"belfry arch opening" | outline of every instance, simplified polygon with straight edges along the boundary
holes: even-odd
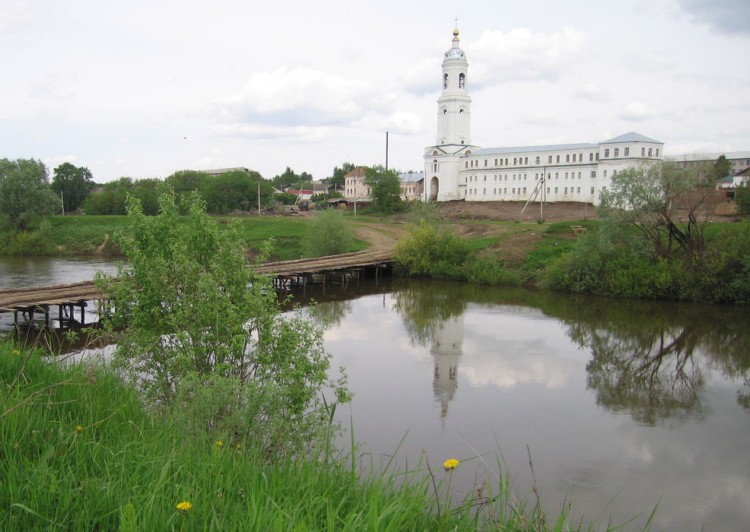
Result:
[[[433,176],[430,182],[430,190],[429,201],[437,201],[438,197],[439,189],[439,181],[437,177]]]

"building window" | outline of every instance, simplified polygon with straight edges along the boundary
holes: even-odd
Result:
[[[539,164],[540,162],[540,157],[538,156],[536,156],[535,160],[535,164]]]
[[[577,192],[579,195],[581,191],[580,187],[577,187]]]
[[[566,162],[570,162],[570,155],[568,154],[566,154]]]
[[[607,176],[607,170],[604,170],[603,173],[603,177],[606,178]]]
[[[554,189],[554,193],[557,194],[558,192],[558,187],[555,187]]]
[[[592,162],[594,158],[594,155],[592,151],[590,154],[590,162]]]
[[[656,152],[656,157],[659,157],[659,150],[657,147]]]
[[[624,150],[624,156],[627,157],[629,156],[629,147],[625,147]]]
[[[642,147],[641,150],[641,155],[642,157],[645,156],[645,147]]]
[[[649,148],[648,151],[648,156],[651,157],[652,155],[652,148]]]
[[[550,192],[550,187],[547,187],[546,192],[548,195]]]
[[[614,148],[614,157],[619,157],[619,148]]]
[[[524,164],[528,164],[528,157],[524,157]]]
[[[556,162],[559,163],[560,161],[560,155],[557,155],[556,158]]]
[[[552,155],[549,155],[548,158],[548,163],[552,163]]]
[[[465,74],[461,73],[459,76],[459,88],[464,88],[465,84]]]
[[[590,190],[590,194],[592,194],[592,196],[595,192],[595,187],[591,187]]]
[[[605,158],[609,158],[609,150],[607,147],[604,152],[604,156]]]
[[[446,89],[448,88],[448,74],[446,73],[443,78],[443,88]]]
[[[496,166],[498,166],[498,159],[495,159],[494,164]]]

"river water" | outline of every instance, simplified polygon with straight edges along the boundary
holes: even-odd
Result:
[[[452,456],[462,460],[451,481],[453,496],[458,499],[481,485],[491,484],[495,493],[499,475],[508,475],[518,497],[536,500],[531,487],[535,485],[544,507],[553,518],[565,501],[572,504],[571,519],[595,520],[596,530],[630,521],[625,530],[640,530],[657,504],[653,530],[743,530],[750,521],[750,339],[746,308],[609,300],[512,289],[381,279],[378,284],[367,282],[339,291],[315,287],[298,301],[318,300],[308,313],[329,324],[324,337],[335,366],[345,366],[355,400],[337,412],[342,423],[348,426],[351,418],[363,463],[381,467],[392,458],[392,470],[412,469],[428,460],[437,477],[445,475],[440,464]],[[92,278],[98,262],[51,259],[23,259],[17,264],[0,257],[0,287],[13,275],[13,286],[25,283],[17,265],[22,263],[32,275],[27,284],[41,284],[45,261],[55,261],[48,281],[52,284]],[[60,278],[67,269],[73,277]]]

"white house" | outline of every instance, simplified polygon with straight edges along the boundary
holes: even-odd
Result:
[[[442,66],[442,91],[437,101],[437,136],[435,145],[427,147],[424,152],[426,198],[431,201],[465,200],[470,201],[521,201],[532,200],[585,202],[598,204],[600,192],[610,186],[612,176],[625,169],[663,159],[663,143],[634,132],[628,133],[598,143],[564,144],[541,146],[482,148],[471,144],[470,133],[471,99],[469,95],[468,63],[464,52],[459,46],[459,31],[455,28],[451,47],[444,55]]]

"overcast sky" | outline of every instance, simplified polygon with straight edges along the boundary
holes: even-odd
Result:
[[[322,179],[344,161],[365,165],[385,163],[385,131],[390,131],[390,168],[421,170],[423,148],[435,143],[442,54],[450,47],[456,17],[469,65],[468,87],[472,100],[472,142],[482,147],[515,146],[569,142],[598,142],[632,130],[664,142],[666,154],[750,150],[750,0],[620,0],[430,1],[282,0],[271,2],[224,0],[131,0],[127,2],[0,0],[0,158],[37,158],[51,170],[64,161],[89,168],[98,182],[125,177],[165,177],[177,170],[246,166],[269,178],[289,167]]]

